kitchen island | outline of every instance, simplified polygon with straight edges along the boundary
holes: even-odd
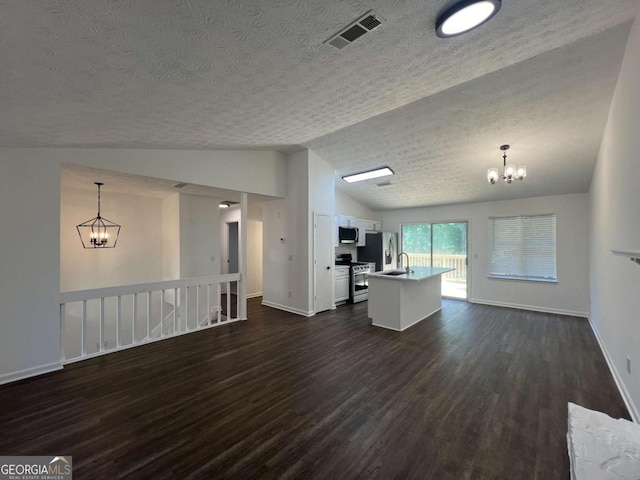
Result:
[[[400,270],[382,271],[368,274],[369,293],[368,298],[368,315],[372,320],[372,325],[398,331],[402,331],[424,319],[441,309],[441,275],[456,269],[452,268],[424,267],[413,267],[408,275],[404,269]]]

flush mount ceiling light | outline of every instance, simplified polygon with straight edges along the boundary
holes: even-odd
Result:
[[[98,208],[97,217],[91,219],[76,226],[79,235],[84,248],[115,248],[118,238],[121,226],[101,217],[100,206],[101,199],[100,190],[103,183],[98,182],[94,182],[98,187]]]
[[[352,183],[385,176],[392,175],[395,173],[387,166],[376,169],[348,175],[343,176],[342,179],[348,183]]]
[[[499,147],[503,152],[503,170],[501,175],[498,168],[489,168],[487,174],[487,179],[492,185],[497,183],[500,179],[510,184],[515,180],[522,180],[527,176],[526,167],[523,165],[507,164],[507,156],[506,151],[511,147],[508,145],[503,145]]]
[[[455,4],[439,16],[436,22],[436,33],[438,37],[445,38],[457,36],[473,29],[483,24],[497,14],[501,7],[501,0],[464,0]]]

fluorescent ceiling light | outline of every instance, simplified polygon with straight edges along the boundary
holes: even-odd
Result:
[[[475,28],[486,22],[496,14],[501,8],[501,0],[464,0],[454,5],[439,16],[436,22],[436,34],[440,37],[446,38],[459,35]]]
[[[222,202],[219,204],[219,208],[224,209],[229,208],[230,206],[230,204],[226,202]]]
[[[391,175],[395,174],[390,168],[385,166],[377,169],[367,171],[354,174],[347,175],[342,177],[346,182],[351,183],[357,182],[380,177]]]

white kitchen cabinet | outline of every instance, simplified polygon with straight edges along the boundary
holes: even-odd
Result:
[[[366,245],[366,233],[367,221],[358,219],[357,222],[358,236],[358,240],[356,244],[357,247],[361,247]]]
[[[341,227],[356,228],[357,226],[357,220],[355,217],[343,215],[338,215],[339,221],[339,226]]]
[[[380,221],[365,220],[366,225],[365,230],[371,232],[381,232],[382,230],[382,225]]]
[[[335,269],[335,304],[345,303],[349,298],[349,266],[337,266]]]

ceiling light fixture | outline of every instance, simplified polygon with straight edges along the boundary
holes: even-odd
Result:
[[[395,173],[387,166],[375,169],[354,174],[345,175],[341,178],[348,183],[352,183],[381,177],[391,175]]]
[[[523,180],[527,174],[525,165],[506,164],[507,155],[506,152],[510,147],[509,145],[503,145],[499,147],[503,152],[503,170],[501,175],[498,168],[489,168],[487,174],[487,179],[492,185],[497,183],[500,179],[510,184],[514,180]]]
[[[469,31],[483,24],[497,14],[501,7],[501,0],[462,0],[451,7],[438,17],[436,23],[436,33],[438,37],[444,38],[453,37]]]
[[[91,219],[76,226],[79,235],[84,248],[115,248],[118,238],[121,226],[102,217],[100,212],[101,196],[101,186],[104,184],[100,182],[94,182],[98,187],[98,210],[97,217]]]

